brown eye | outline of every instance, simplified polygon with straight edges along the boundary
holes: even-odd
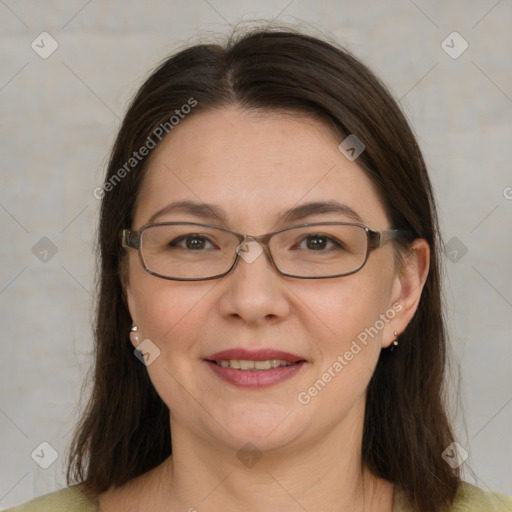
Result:
[[[312,236],[307,238],[306,243],[308,249],[315,250],[324,249],[327,245],[328,241],[325,237],[317,236]]]
[[[331,249],[337,249],[342,248],[341,244],[336,240],[331,237],[325,235],[319,234],[313,234],[304,238],[302,242],[299,244],[299,248],[305,248],[309,250],[317,251],[321,251]]]
[[[214,247],[208,238],[201,235],[195,234],[180,237],[170,242],[168,246],[174,247],[178,247],[189,250],[197,251],[205,249],[210,249]]]

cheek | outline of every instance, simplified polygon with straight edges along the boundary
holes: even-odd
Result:
[[[309,411],[318,418],[327,415],[329,424],[335,424],[348,414],[355,404],[361,404],[381,352],[382,329],[372,330],[386,310],[388,296],[381,290],[376,289],[364,280],[346,279],[324,293],[312,292],[310,297],[304,296],[304,302],[316,313],[310,317],[309,325],[312,325],[311,317],[316,316],[317,332],[311,332],[316,352],[315,371],[299,392],[297,398],[300,403],[310,407]]]
[[[385,313],[389,303],[390,295],[390,288],[387,282],[380,282],[372,279],[369,272],[366,276],[362,271],[360,275],[356,274],[342,278],[336,282],[319,283],[297,293],[306,307],[316,319],[316,323],[325,335],[318,338],[317,343],[319,349],[331,351],[337,349],[341,350],[372,326],[379,320],[381,314]],[[380,334],[382,329],[378,329]],[[374,335],[372,339],[378,336]]]
[[[204,308],[203,303],[208,301],[209,292],[216,285],[215,281],[195,283],[191,282],[183,283],[166,280],[150,275],[142,269],[138,261],[130,268],[130,285],[128,291],[128,299],[133,321],[138,325],[143,339],[148,338],[159,347],[162,352],[184,350],[191,345],[194,332],[202,325],[202,321],[199,317]]]
[[[306,393],[305,400],[323,395],[317,403],[328,404],[327,410],[339,410],[346,414],[345,409],[364,393],[370,380],[380,355],[383,331],[386,324],[382,319],[386,314],[390,298],[391,280],[376,277],[374,271],[362,272],[330,283],[326,281],[308,289],[303,289],[298,295],[311,312],[308,319],[303,318],[303,324],[316,327],[309,331],[315,347],[315,374],[308,384],[309,388],[302,390]]]
[[[195,378],[198,367],[201,362],[201,350],[202,326],[206,323],[205,311],[211,306],[208,302],[211,296],[209,292],[216,284],[212,282],[198,284],[192,283],[167,282],[148,274],[148,278],[144,277],[139,281],[133,280],[133,301],[137,314],[136,320],[142,336],[142,340],[148,339],[158,347],[158,356],[146,368],[156,390],[165,403],[175,412],[185,412],[190,405],[183,401],[184,389],[196,396],[200,396]]]

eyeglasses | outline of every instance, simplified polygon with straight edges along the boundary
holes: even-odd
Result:
[[[312,223],[293,226],[260,236],[251,236],[218,226],[188,222],[168,222],[145,225],[137,231],[126,229],[122,231],[122,247],[138,250],[141,262],[146,271],[161,278],[182,281],[194,281],[216,279],[228,274],[235,266],[240,256],[249,263],[254,261],[263,251],[277,271],[285,276],[304,279],[319,279],[345,276],[359,271],[365,264],[371,252],[388,242],[406,233],[401,230],[374,231],[360,224],[337,222]]]

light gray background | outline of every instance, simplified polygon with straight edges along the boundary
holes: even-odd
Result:
[[[56,1],[40,2],[0,0],[0,121],[1,157],[0,218],[2,233],[0,279],[1,342],[0,441],[0,507],[7,507],[65,485],[62,465],[79,404],[80,388],[90,362],[95,227],[99,203],[91,193],[101,182],[111,144],[130,97],[157,62],[180,45],[206,38],[205,31],[226,33],[240,20],[278,18],[278,22],[310,24],[340,41],[372,67],[393,90],[419,137],[437,191],[445,241],[447,317],[456,358],[461,367],[462,389],[466,429],[459,426],[457,440],[470,454],[464,466],[467,479],[481,486],[512,494],[512,329],[510,324],[512,309],[512,188],[512,78],[512,1],[496,0],[458,2],[397,0],[391,2],[278,0],[268,1],[191,0],[187,2]],[[31,459],[31,452],[44,440],[60,453],[56,463],[44,471]],[[30,46],[42,31],[48,31],[60,47],[44,60]],[[442,41],[456,30],[470,46],[455,60],[442,49]],[[49,238],[59,251],[45,263],[33,254],[33,246],[43,237]],[[453,238],[457,237],[468,250],[464,256]],[[460,40],[446,43],[460,50]]]

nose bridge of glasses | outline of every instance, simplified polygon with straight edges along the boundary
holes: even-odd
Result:
[[[254,261],[260,256],[263,251],[263,247],[258,242],[255,238],[244,234],[244,239],[240,242],[236,249],[236,254],[243,258],[247,263],[251,263]]]

